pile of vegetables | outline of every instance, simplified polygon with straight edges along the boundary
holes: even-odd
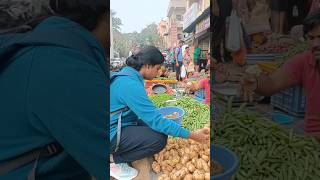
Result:
[[[185,110],[185,114],[183,118],[182,124],[182,128],[183,127],[191,131],[205,127],[210,121],[210,107],[207,105],[203,104],[188,96],[183,97],[177,101],[176,105],[179,107],[183,108]]]
[[[155,173],[163,173],[159,176],[158,180],[210,180],[210,144],[201,144],[194,141],[179,138],[173,139],[169,137],[167,145],[162,151],[154,156],[155,160],[152,164],[152,168]]]
[[[259,54],[261,53],[263,54],[281,53],[279,54],[284,53],[291,49],[295,46],[295,42],[291,37],[287,36],[278,36],[273,35],[266,37],[267,38],[263,40],[265,43],[261,45],[262,44],[254,44],[253,47],[253,53],[257,53]],[[264,41],[267,40],[267,42]]]
[[[284,53],[288,51],[289,50],[294,47],[294,44],[285,42],[282,43],[276,42],[272,43],[268,43],[264,45],[259,45],[254,47],[254,51],[252,52],[259,54],[265,54],[280,53]]]
[[[308,46],[307,42],[302,42],[298,44],[294,47],[285,52],[281,57],[282,58],[280,58],[276,60],[277,64],[277,67],[280,67],[296,55],[305,51],[306,49],[307,51]]]
[[[240,167],[236,175],[236,179],[299,179],[320,179],[320,144],[312,138],[294,134],[292,130],[289,130],[275,123],[258,113],[244,110],[245,105],[243,105],[237,110],[231,110],[231,103],[229,102],[227,111],[219,116],[218,120],[213,125],[214,132],[211,138],[212,143],[223,145],[235,152],[238,156],[240,160]]]
[[[183,96],[182,98],[178,99],[176,103],[171,103],[171,105],[181,107],[185,112],[182,123],[182,127],[183,127],[191,131],[202,128],[209,124],[210,118],[210,107],[207,105],[203,104],[188,96]],[[155,103],[157,107],[162,107],[167,105],[166,101],[171,99],[172,101],[173,97],[172,95],[164,94],[160,94],[158,95],[150,96],[150,99]]]
[[[173,98],[173,96],[165,93],[164,94],[160,94],[154,95],[149,96],[149,97],[154,104],[158,107],[161,107],[166,106],[167,102],[166,104],[166,101],[174,99]]]
[[[154,80],[177,80],[174,78],[161,77],[158,77],[154,78]]]

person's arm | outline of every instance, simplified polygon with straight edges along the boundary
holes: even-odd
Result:
[[[280,91],[295,85],[300,84],[302,83],[302,79],[304,66],[305,62],[305,54],[301,54],[288,61],[283,67],[274,73],[269,76],[265,75],[261,75],[257,80],[257,87],[256,92],[259,94],[266,96],[270,96]]]
[[[166,72],[165,70],[165,77],[168,78],[169,74],[169,73],[168,69]]]
[[[197,91],[204,88],[201,87],[201,86],[200,82],[199,84],[193,84],[190,86],[190,90],[193,92]]]
[[[106,170],[108,155],[108,131],[109,127],[107,122],[109,118],[107,105],[109,90],[108,92],[107,75],[103,70],[106,66],[102,67],[93,59],[89,58],[79,53],[71,52],[67,50],[59,50],[51,49],[51,55],[37,53],[34,60],[30,78],[28,93],[28,108],[31,124],[45,135],[54,139],[61,144],[65,151],[67,153],[87,171],[98,179],[108,179]]]
[[[121,101],[128,106],[130,110],[131,110],[144,122],[151,128],[156,131],[169,135],[176,137],[189,138],[190,132],[185,129],[181,127],[170,119],[163,118],[159,110],[151,101],[148,97],[143,87],[137,84],[137,82],[128,82],[127,84],[123,84],[123,87],[119,87],[123,90],[122,91]],[[126,88],[130,86],[130,89]]]
[[[198,83],[194,84],[192,82],[189,86],[187,83],[187,89],[193,92],[203,89],[204,89],[205,85],[205,79],[200,80]]]
[[[264,96],[270,96],[278,92],[294,85],[295,85],[295,81],[291,78],[289,74],[284,71],[284,70],[281,69],[269,76],[265,75],[262,75],[257,78],[257,88],[255,92]]]
[[[169,119],[163,118],[159,110],[151,101],[146,94],[145,90],[144,90],[143,86],[138,86],[134,83],[130,83],[123,86],[124,90],[121,97],[123,102],[125,102],[130,109],[143,121],[151,128],[156,131],[169,135],[176,137],[188,138],[196,141],[202,143],[207,143],[210,139],[210,129],[206,128],[201,129],[190,132],[171,120]],[[131,87],[129,91],[127,87]]]

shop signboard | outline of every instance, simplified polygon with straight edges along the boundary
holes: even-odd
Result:
[[[199,9],[198,11],[198,3],[193,3],[190,7],[186,12],[184,15],[183,20],[184,20],[183,23],[183,29],[185,29],[190,25],[196,20]]]
[[[198,34],[206,30],[210,27],[210,16],[206,17],[206,18],[202,20],[196,25],[195,34]]]

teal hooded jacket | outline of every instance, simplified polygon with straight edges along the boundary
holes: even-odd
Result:
[[[181,127],[176,123],[169,119],[163,118],[159,110],[152,102],[148,97],[146,92],[144,88],[144,80],[142,76],[138,71],[131,67],[125,67],[119,72],[115,73],[111,76],[110,95],[110,112],[115,112],[120,109],[127,107],[130,109],[122,114],[122,127],[136,124],[138,119],[141,119],[144,123],[155,131],[176,137],[189,138],[189,131]],[[115,136],[117,129],[117,124],[118,118],[120,114],[119,113],[110,117],[110,143]]]
[[[108,179],[107,172],[107,160],[109,156],[107,142],[108,117],[107,106],[109,93],[107,84],[109,76],[103,47],[93,35],[79,24],[61,17],[49,17],[38,25],[31,33],[36,35],[36,39],[7,38],[9,36],[0,36],[0,138],[0,166],[20,155],[53,142],[58,142],[63,148],[62,152],[52,157],[40,159],[36,172],[36,179],[43,180],[76,179],[81,180],[86,180],[93,176],[100,180]],[[0,177],[5,180],[26,179],[34,163],[30,163]],[[67,33],[71,35],[69,40]],[[11,37],[20,37],[14,35]],[[22,45],[18,43],[23,41]]]

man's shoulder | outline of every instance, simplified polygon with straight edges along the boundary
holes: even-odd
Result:
[[[299,64],[301,65],[306,64],[313,64],[314,60],[314,59],[313,55],[311,51],[305,51],[303,52],[298,54],[293,57],[291,57],[293,58],[286,63],[290,63]],[[300,66],[301,69],[304,66]]]

